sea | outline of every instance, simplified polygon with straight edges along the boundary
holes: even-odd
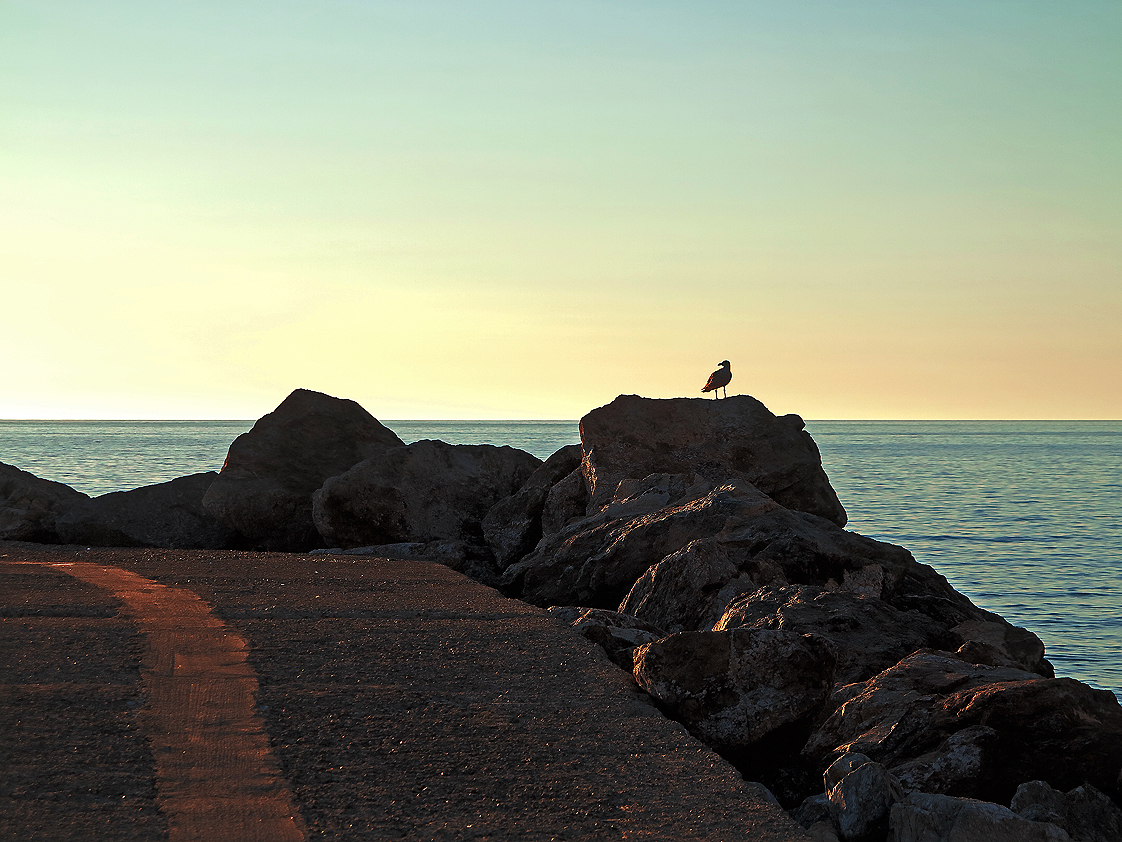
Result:
[[[976,604],[1038,634],[1057,672],[1122,696],[1122,421],[820,421],[807,421],[807,428],[819,446],[825,469],[849,515],[849,530],[906,547],[918,560],[935,568]],[[0,461],[93,495],[135,488],[221,467],[231,441],[252,426],[253,421],[0,421]],[[560,447],[580,441],[577,420],[514,421],[401,421],[383,421],[406,442],[434,438],[452,443],[511,445],[544,459]]]

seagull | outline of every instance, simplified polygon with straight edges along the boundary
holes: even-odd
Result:
[[[727,397],[727,386],[732,378],[731,370],[729,361],[725,360],[720,363],[720,367],[711,374],[702,390],[703,393],[713,391],[716,400],[720,397],[716,393],[718,389],[725,389],[725,397]]]

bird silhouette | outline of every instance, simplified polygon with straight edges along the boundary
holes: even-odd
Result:
[[[727,385],[732,380],[732,375],[729,361],[725,360],[720,363],[720,367],[711,374],[702,390],[703,393],[713,391],[716,400],[720,397],[717,393],[717,389],[724,389],[725,397],[727,397]]]

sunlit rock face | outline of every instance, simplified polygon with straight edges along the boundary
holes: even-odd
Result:
[[[390,447],[404,447],[402,440],[355,402],[299,388],[231,444],[224,466],[204,497],[204,505],[218,520],[244,535],[251,546],[262,549],[307,550],[322,544],[312,518],[312,494],[329,478]]]
[[[591,493],[588,514],[598,511],[611,501],[621,480],[640,479],[652,474],[693,474],[713,485],[736,479],[747,481],[785,507],[818,515],[844,526],[847,516],[822,467],[820,452],[797,415],[775,416],[760,402],[746,394],[719,401],[684,398],[660,400],[626,394],[582,417],[580,424],[585,474]]]
[[[58,540],[56,520],[74,506],[90,500],[89,496],[75,490],[64,484],[40,478],[14,466],[0,463],[0,539],[51,543]]]
[[[802,753],[808,757],[829,758],[847,751],[858,751],[890,768],[906,785],[1007,804],[1020,783],[1040,779],[1065,790],[1086,782],[1117,796],[1118,769],[1122,766],[1122,709],[1113,694],[1070,679],[1048,679],[1027,671],[968,663],[947,652],[920,650],[853,689],[858,690],[812,733]]]

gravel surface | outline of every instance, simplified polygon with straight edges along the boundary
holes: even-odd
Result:
[[[60,548],[0,543],[0,592],[3,596],[0,735],[6,770],[0,801],[0,839],[164,839],[167,832],[156,796],[151,755],[135,723],[144,639],[108,594],[48,568],[10,562],[77,560],[124,568],[168,586],[191,590],[212,606],[215,615],[249,642],[249,662],[259,681],[258,711],[310,838],[441,840],[597,840],[624,839],[803,840],[808,836],[732,767],[658,712],[627,674],[613,665],[591,644],[540,609],[511,600],[438,564],[345,556]]]

